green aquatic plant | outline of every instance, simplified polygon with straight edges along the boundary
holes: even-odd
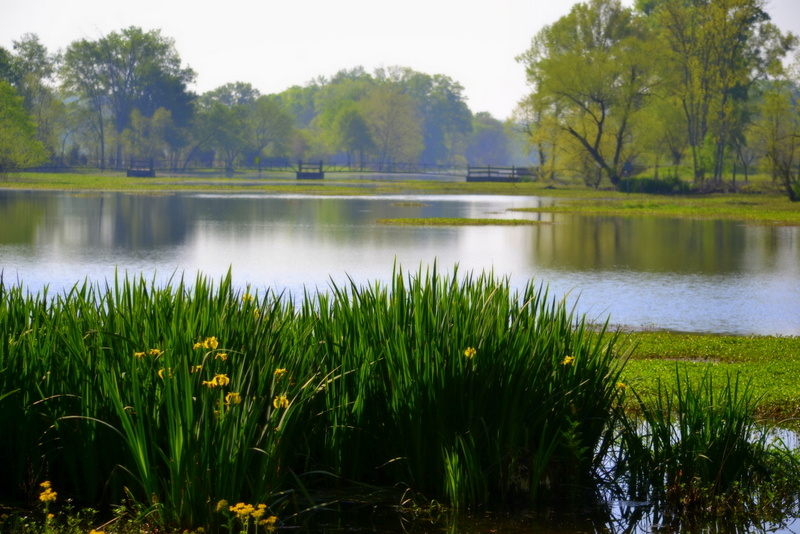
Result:
[[[738,375],[726,375],[721,388],[714,384],[714,375],[708,370],[696,380],[676,364],[674,381],[670,387],[658,382],[654,395],[640,396],[634,391],[636,411],[623,419],[618,455],[615,459],[616,480],[625,482],[631,499],[651,499],[681,512],[766,509],[778,502],[782,504],[797,497],[793,482],[800,473],[796,455],[776,438],[774,432],[755,417],[758,398],[751,384],[740,381]]]

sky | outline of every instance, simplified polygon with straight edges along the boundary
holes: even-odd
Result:
[[[193,0],[0,0],[0,46],[8,48],[25,33],[35,33],[51,52],[65,48],[74,40],[96,38],[133,25],[146,31],[160,29],[163,36],[173,39],[180,58],[198,74],[193,90],[201,93],[231,82],[249,82],[263,94],[277,93],[321,76],[331,76],[340,70],[363,66],[369,73],[380,67],[403,66],[427,74],[444,74],[463,86],[467,103],[473,112],[487,111],[500,120],[509,117],[517,103],[528,93],[524,66],[514,59],[528,48],[532,38],[542,27],[567,14],[577,0],[408,0],[392,3],[379,0]],[[800,35],[800,0],[767,0],[767,11],[780,29]],[[633,0],[623,0],[624,5],[632,5]]]

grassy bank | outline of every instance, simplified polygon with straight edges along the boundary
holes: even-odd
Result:
[[[536,196],[566,199],[557,206],[522,210],[616,216],[658,216],[740,220],[751,224],[800,225],[800,206],[791,202],[767,180],[754,181],[759,187],[750,187],[751,192],[679,195],[648,195],[591,189],[580,183],[523,182],[519,183],[473,183],[446,181],[438,179],[395,181],[371,180],[346,174],[332,174],[323,181],[298,181],[290,173],[238,173],[229,177],[203,175],[148,178],[130,178],[119,172],[107,172],[102,174],[11,173],[0,178],[0,189],[87,191],[124,191],[145,193],[199,192],[331,195],[452,194],[478,194]]]
[[[792,203],[785,197],[777,194],[766,195],[722,194],[695,196],[664,196],[618,193],[613,193],[602,199],[593,199],[571,200],[557,206],[544,208],[521,208],[514,211],[530,212],[571,213],[587,215],[624,216],[651,216],[730,220],[738,220],[753,224],[778,225],[800,225],[800,204]]]

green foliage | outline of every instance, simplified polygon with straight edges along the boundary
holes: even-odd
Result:
[[[4,173],[10,170],[35,166],[46,162],[48,158],[43,145],[36,138],[36,128],[30,117],[24,108],[22,99],[8,83],[0,80],[0,173]]]
[[[781,506],[797,498],[796,489],[790,481],[800,474],[800,465],[783,443],[775,441],[772,433],[755,419],[754,414],[758,399],[752,386],[739,380],[738,376],[727,375],[721,387],[715,386],[713,375],[707,371],[696,378],[691,378],[676,365],[674,369],[674,382],[670,388],[659,381],[654,395],[644,396],[634,391],[636,415],[623,419],[620,446],[615,467],[619,480],[624,480],[629,498],[653,500],[680,513],[700,512],[713,514],[732,510],[738,513],[749,513]]]
[[[591,481],[596,449],[602,440],[617,393],[616,380],[621,367],[614,349],[615,335],[605,336],[531,285],[519,296],[491,275],[445,279],[435,272],[406,279],[399,271],[390,286],[334,288],[332,294],[309,295],[298,305],[268,293],[262,297],[234,291],[227,276],[216,288],[203,278],[159,288],[142,280],[120,280],[105,289],[82,283],[63,295],[26,295],[21,287],[0,287],[0,392],[0,427],[19,429],[0,444],[0,477],[7,498],[46,479],[81,504],[138,503],[138,514],[180,525],[212,524],[219,519],[212,510],[218,501],[265,503],[277,514],[283,492],[297,486],[294,474],[325,470],[350,480],[392,486],[400,482],[416,492],[458,505],[500,504],[512,497],[525,504],[568,489],[561,481]]]
[[[692,189],[691,184],[685,182],[676,177],[670,177],[662,179],[644,178],[635,177],[621,179],[618,186],[619,191],[628,193],[632,192],[639,193],[668,195],[675,194],[688,194]]]
[[[531,283],[519,294],[491,274],[443,276],[435,269],[411,275],[395,272],[391,284],[333,286],[330,292],[307,294],[299,303],[268,292],[263,296],[235,290],[228,275],[216,286],[200,276],[190,285],[179,279],[162,288],[142,280],[121,279],[102,289],[83,282],[62,295],[28,294],[21,287],[0,285],[0,428],[14,429],[0,444],[0,477],[4,499],[42,501],[40,484],[47,480],[59,497],[47,503],[51,512],[59,510],[66,495],[78,506],[102,507],[123,502],[120,514],[153,524],[191,526],[251,525],[263,515],[286,518],[292,507],[313,506],[315,497],[350,483],[407,488],[418,502],[440,501],[457,508],[527,506],[570,498],[577,487],[596,488],[606,473],[633,498],[651,498],[669,509],[716,511],[786,506],[796,500],[797,458],[770,438],[752,416],[764,388],[746,375],[722,374],[704,364],[679,366],[668,360],[663,380],[647,380],[625,358],[632,344],[601,325],[590,324]],[[695,336],[682,343],[654,333],[634,336],[644,359],[656,354],[735,362],[748,353],[790,369],[797,350],[792,341]]]

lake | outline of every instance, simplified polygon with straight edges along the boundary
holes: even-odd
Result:
[[[633,329],[661,329],[743,335],[800,335],[800,228],[751,226],[739,222],[645,217],[628,218],[509,212],[511,208],[551,206],[556,199],[514,196],[387,196],[319,197],[296,194],[151,194],[0,191],[0,265],[6,285],[20,283],[30,291],[61,292],[84,280],[104,284],[118,273],[153,278],[162,283],[174,275],[193,280],[198,271],[216,280],[231,269],[235,284],[262,292],[268,288],[299,297],[305,289],[326,291],[332,282],[345,284],[350,276],[359,285],[378,280],[388,281],[396,264],[411,273],[437,264],[439,271],[452,272],[456,264],[461,274],[491,270],[520,288],[530,280],[548,286],[553,297],[566,297],[590,318]],[[542,222],[533,226],[408,227],[379,224],[378,219],[407,217],[527,218]]]

